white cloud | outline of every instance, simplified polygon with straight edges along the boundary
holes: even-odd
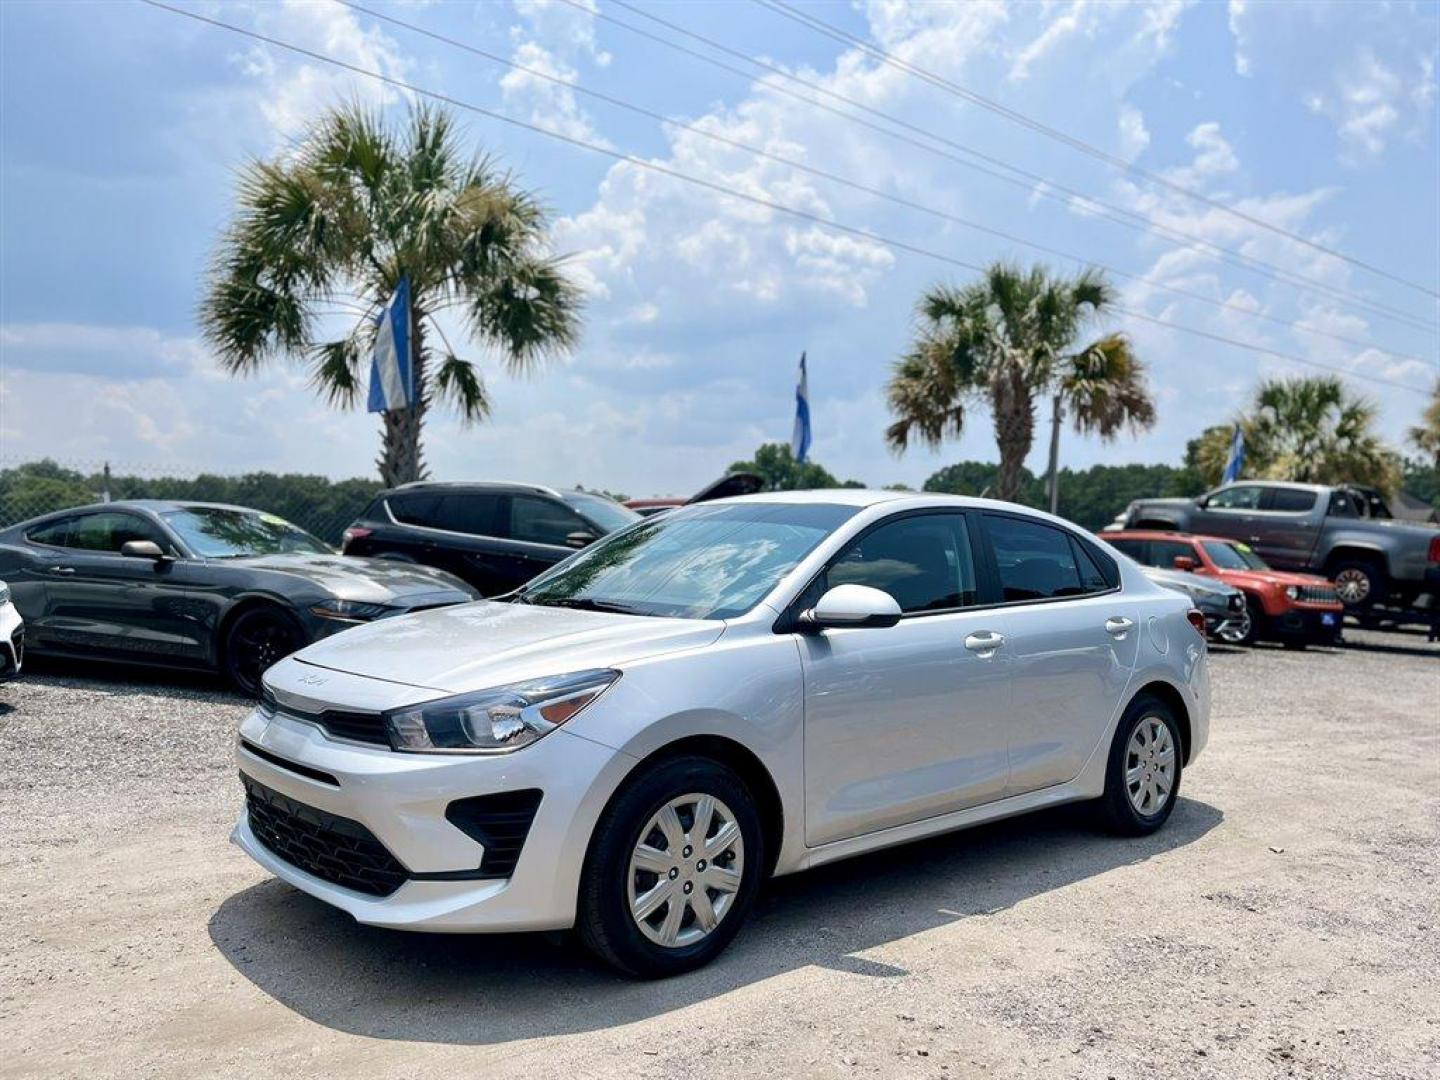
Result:
[[[1090,33],[1087,17],[1088,0],[1072,0],[1062,13],[1050,19],[1040,34],[1017,53],[1009,73],[1009,79],[1017,81],[1027,78],[1033,65],[1070,38]]]
[[[1246,32],[1247,14],[1250,10],[1248,0],[1228,0],[1228,25],[1231,33],[1235,40],[1234,63],[1236,72],[1242,76],[1252,75],[1252,61],[1249,54]]]
[[[1151,136],[1145,124],[1144,116],[1139,109],[1126,103],[1121,105],[1118,123],[1120,138],[1120,148],[1122,156],[1132,161],[1140,155],[1149,145]]]
[[[582,58],[602,68],[610,63],[610,54],[598,49],[594,30],[593,1],[583,10],[551,0],[516,0],[515,7],[525,24],[512,29],[514,45],[511,59],[518,67],[508,69],[500,82],[504,103],[521,110],[531,123],[580,139],[607,146],[609,142],[596,129],[589,116],[580,106],[572,86],[581,80],[575,64]]]
[[[205,351],[196,337],[169,337],[150,327],[52,323],[0,323],[0,365],[9,368],[55,373],[82,374],[103,379],[114,379],[173,375],[189,369],[204,359]]]

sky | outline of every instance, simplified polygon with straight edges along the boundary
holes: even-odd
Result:
[[[1187,439],[1236,415],[1259,378],[1341,368],[1351,387],[1379,404],[1381,433],[1398,447],[1440,372],[1440,160],[1436,75],[1440,6],[1434,3],[1093,3],[792,2],[871,48],[823,34],[756,0],[658,3],[654,0],[364,0],[363,6],[500,57],[509,67],[329,0],[171,3],[538,127],[809,215],[801,218],[472,112],[460,111],[466,142],[496,159],[550,208],[552,242],[587,295],[580,344],[532,377],[513,378],[478,344],[458,348],[485,372],[494,416],[478,426],[432,412],[424,449],[433,477],[511,479],[650,495],[691,493],[763,442],[789,440],[797,359],[808,353],[814,459],[842,478],[916,485],[951,461],[996,458],[989,414],[973,410],[963,438],[896,456],[885,447],[885,378],[915,332],[915,302],[927,287],[973,278],[960,264],[1043,261],[1066,274],[1087,263],[1110,268],[1127,310],[1270,351],[1231,345],[1123,314],[1091,328],[1128,333],[1147,370],[1159,413],[1153,430],[1107,444],[1065,431],[1062,463],[1180,462]],[[298,471],[341,477],[374,475],[379,418],[327,407],[297,361],[240,380],[224,374],[199,335],[195,315],[213,248],[233,209],[237,173],[248,161],[282,154],[325,107],[358,99],[402,120],[415,94],[132,0],[56,4],[8,0],[0,19],[0,466],[40,458],[147,473]],[[732,146],[736,142],[891,196],[885,199]],[[1194,247],[1198,240],[1283,269],[1292,279]],[[687,125],[680,129],[583,94],[602,93]],[[1029,467],[1043,470],[1047,432],[1041,427]],[[1076,150],[1076,139],[1148,177]],[[866,119],[870,129],[795,94]]]

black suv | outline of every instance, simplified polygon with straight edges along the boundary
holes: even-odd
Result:
[[[402,560],[436,566],[463,579],[489,597],[512,590],[599,537],[641,519],[639,514],[606,497],[579,491],[559,491],[541,486],[499,483],[449,483],[421,481],[382,492],[344,534],[342,550],[345,554]]]

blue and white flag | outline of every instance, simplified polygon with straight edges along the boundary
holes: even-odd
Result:
[[[805,352],[802,352],[796,389],[796,411],[791,443],[792,455],[797,462],[805,462],[811,443],[811,425],[808,398],[808,384]]]
[[[1230,451],[1222,478],[1222,483],[1229,484],[1239,479],[1242,471],[1245,457],[1245,441],[1241,425],[1235,424]]]
[[[368,412],[383,412],[407,408],[414,401],[413,370],[410,343],[409,313],[410,301],[409,275],[401,277],[391,301],[382,312],[378,320],[372,360]]]

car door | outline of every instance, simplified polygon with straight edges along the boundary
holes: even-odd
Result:
[[[176,551],[173,540],[148,518],[127,510],[104,510],[72,517],[64,547],[45,560],[46,588],[45,614],[39,630],[45,640],[64,647],[128,657],[203,662],[207,655],[207,633],[186,590],[186,571],[175,561],[122,556],[120,549],[127,541],[152,541],[172,556]]]
[[[849,583],[873,586],[891,594],[906,614],[889,628],[832,629],[798,636],[804,682],[806,842],[817,845],[951,812],[1001,797],[1007,785],[1009,678],[995,645],[996,612],[975,609],[979,599],[971,517],[959,512],[927,512],[888,519],[867,531],[840,552],[798,603],[808,607],[829,587]]]
[[[596,529],[572,509],[558,499],[514,493],[509,500],[508,531],[504,534],[510,543],[512,555],[517,561],[516,573],[525,575],[516,581],[518,585],[573,554],[582,544],[581,535],[594,539]]]
[[[1059,526],[1026,516],[988,511],[982,516],[989,572],[994,573],[1004,605],[1000,625],[1005,640],[1001,649],[1012,683],[1007,723],[1009,774],[1007,794],[1020,794],[1062,783],[1076,776],[1099,742],[1119,706],[1136,661],[1140,629],[1119,588],[1118,566],[1095,546]]]
[[[1259,484],[1234,484],[1211,493],[1196,512],[1193,532],[1213,534],[1248,542],[1254,533],[1256,521],[1265,489]]]
[[[1266,489],[1250,536],[1244,538],[1266,562],[1276,567],[1302,569],[1307,566],[1323,523],[1323,510],[1328,507],[1328,500],[1322,504],[1320,493],[1313,490],[1279,487]]]

